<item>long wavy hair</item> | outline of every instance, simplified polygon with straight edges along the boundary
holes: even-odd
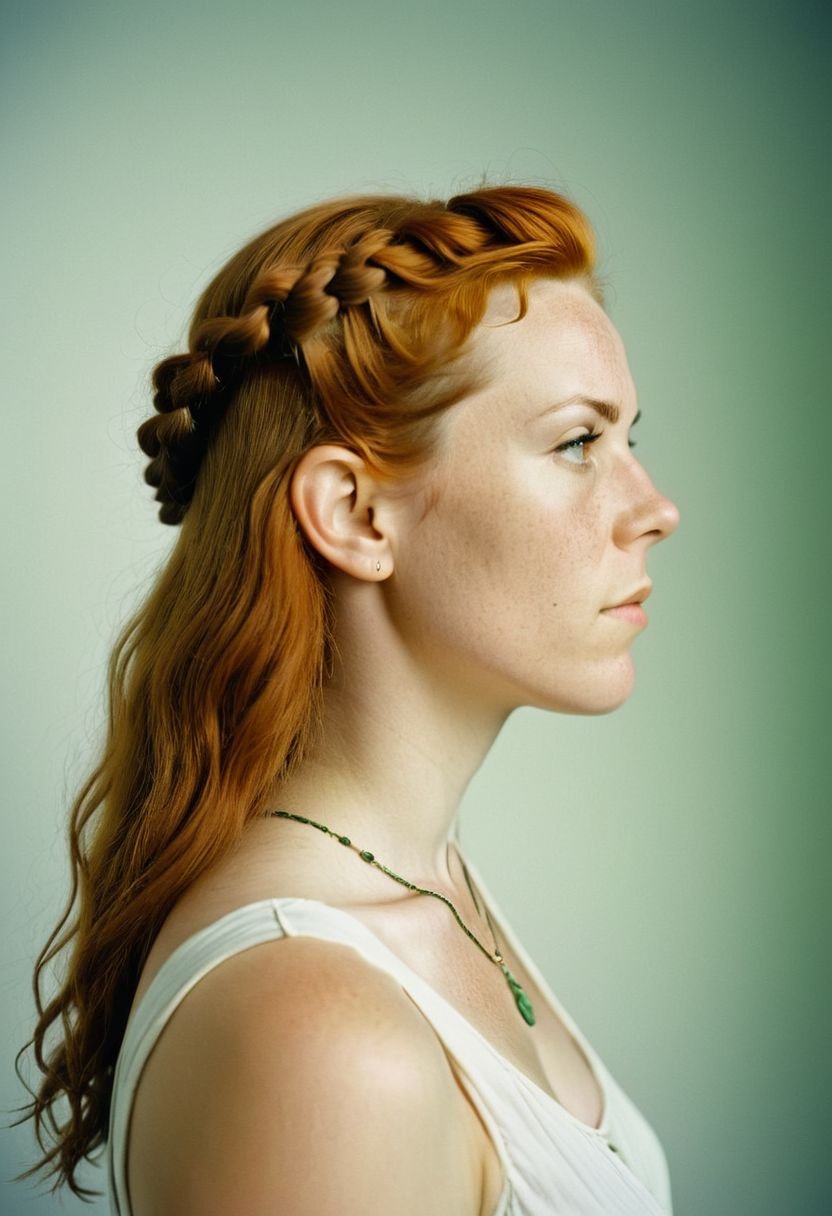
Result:
[[[431,458],[437,435],[436,416],[485,381],[461,356],[496,284],[516,284],[520,319],[527,310],[527,285],[538,275],[578,280],[603,304],[591,227],[581,211],[560,194],[530,186],[490,186],[441,201],[387,195],[355,196],[319,203],[276,224],[247,243],[216,275],[196,302],[185,352],[164,358],[152,372],[154,412],[136,433],[163,524],[181,525],[176,542],[141,605],[120,631],[108,664],[108,725],[98,761],[71,806],[68,829],[72,889],[64,912],[36,961],[33,984],[38,1017],[33,1036],[16,1055],[18,1074],[32,1097],[18,1123],[32,1117],[42,1156],[20,1179],[42,1171],[84,1199],[101,1193],[81,1187],[76,1170],[107,1138],[114,1068],[141,970],[155,936],[180,895],[239,841],[246,823],[264,812],[271,787],[300,764],[318,722],[331,645],[331,596],[325,564],[307,544],[290,507],[289,485],[298,460],[315,443],[337,442],[360,454],[379,476],[393,478]],[[42,998],[47,966],[66,950],[63,984],[49,1000]],[[30,1046],[42,1076],[36,1092],[23,1080],[18,1063]],[[64,1122],[55,1113],[59,1101],[69,1106]]]

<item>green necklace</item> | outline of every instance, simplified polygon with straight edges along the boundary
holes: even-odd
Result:
[[[363,861],[375,866],[392,878],[409,889],[420,893],[434,896],[448,905],[461,928],[489,959],[500,967],[514,998],[518,1010],[526,1023],[531,1026],[535,1024],[535,1016],[531,1001],[519,982],[514,978],[505,963],[498,946],[496,935],[487,907],[484,907],[485,916],[494,941],[494,952],[489,952],[478,940],[463,922],[451,901],[441,893],[419,887],[393,872],[377,860],[371,851],[358,849],[347,836],[338,834],[327,827],[303,816],[280,810],[267,812],[267,817],[282,817],[310,825],[329,835],[345,846],[355,849]],[[465,863],[460,859],[467,885],[479,913],[479,904],[474,893]]]

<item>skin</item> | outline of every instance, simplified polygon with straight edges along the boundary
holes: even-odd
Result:
[[[355,453],[331,444],[306,453],[292,480],[292,506],[307,537],[332,566],[337,656],[327,687],[319,741],[291,781],[273,789],[273,804],[342,831],[410,881],[447,895],[484,942],[489,932],[470,898],[452,841],[462,794],[512,710],[526,704],[564,713],[603,714],[623,704],[633,688],[632,644],[641,627],[604,612],[647,584],[647,550],[678,526],[677,507],[657,491],[627,443],[637,401],[621,339],[599,305],[580,284],[540,279],[530,287],[529,313],[516,325],[517,297],[510,287],[494,292],[469,354],[491,372],[488,386],[443,414],[438,458],[406,483],[381,484]],[[136,1214],[310,1212],[493,1213],[503,1183],[500,1160],[433,1028],[389,975],[337,944],[301,937],[242,950],[204,976],[176,1010],[145,1068],[132,1113],[129,1185]],[[586,1060],[526,977],[539,1019],[533,1037],[517,1016],[500,971],[465,938],[440,901],[415,896],[303,823],[263,818],[249,825],[245,846],[189,888],[155,942],[136,1001],[163,960],[192,934],[238,906],[285,892],[355,911],[392,951],[456,1007],[508,1060],[592,1127],[600,1116],[600,1092]],[[540,417],[546,408],[578,394],[618,404],[621,418],[612,426],[583,403]],[[605,433],[594,445],[562,447],[595,429]],[[501,942],[515,975],[521,967]]]
[[[627,441],[638,406],[622,340],[606,314],[581,283],[546,278],[531,283],[527,316],[516,324],[517,294],[510,285],[493,290],[486,315],[471,337],[470,356],[490,371],[489,385],[443,414],[438,458],[417,476],[392,486],[375,478],[358,455],[334,444],[315,447],[300,461],[291,486],[292,505],[306,536],[331,565],[336,608],[337,661],[327,688],[320,742],[291,781],[275,787],[272,805],[306,815],[349,835],[413,882],[460,894],[460,875],[448,851],[462,794],[510,713],[524,704],[563,713],[604,714],[620,706],[633,691],[634,669],[630,648],[642,627],[604,612],[649,584],[647,550],[675,531],[680,518],[675,504],[658,491]],[[292,821],[268,820],[258,826],[298,846],[311,865],[343,870],[342,859],[326,837]],[[621,416],[613,425],[580,401],[548,414],[549,407],[580,395],[617,404]],[[595,444],[555,450],[596,430],[604,433]],[[374,890],[388,879],[369,868],[358,867]]]

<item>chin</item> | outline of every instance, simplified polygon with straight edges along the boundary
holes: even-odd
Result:
[[[599,716],[611,713],[622,706],[629,698],[635,686],[635,670],[629,654],[614,664],[599,665],[599,669],[591,673],[582,673],[570,688],[560,682],[557,687],[528,689],[529,697],[521,704],[560,713],[588,716]]]

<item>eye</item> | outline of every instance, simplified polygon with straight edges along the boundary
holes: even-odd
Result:
[[[603,432],[591,432],[585,435],[579,436],[560,445],[555,450],[558,452],[566,453],[573,450],[579,452],[579,457],[576,461],[567,456],[571,463],[582,465],[588,463],[583,458],[584,452],[584,448],[598,440],[602,436]],[[634,440],[628,438],[628,445],[630,449],[634,448],[636,444]]]
[[[574,451],[578,453],[578,458],[574,460],[569,456],[566,458],[572,463],[580,465],[587,463],[583,458],[584,454],[584,448],[598,440],[604,432],[591,432],[587,434],[579,436],[564,443],[558,446],[555,450],[564,454]]]

